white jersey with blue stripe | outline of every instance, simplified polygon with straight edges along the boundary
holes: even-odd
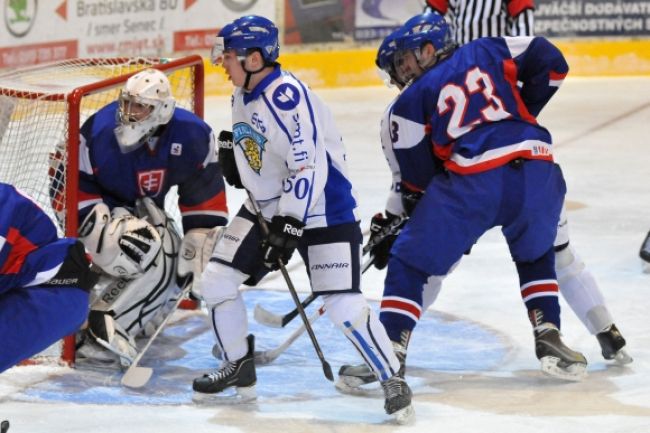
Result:
[[[393,148],[391,129],[390,115],[394,104],[397,99],[397,96],[387,107],[382,116],[380,126],[380,135],[382,150],[392,174],[392,180],[390,192],[386,204],[386,211],[396,215],[400,215],[404,213],[401,197],[401,174],[399,164]]]
[[[320,99],[303,83],[292,75],[282,71],[278,66],[249,93],[238,87],[233,96],[233,138],[235,157],[242,183],[259,203],[265,217],[270,218],[274,215],[291,216],[306,223],[306,228],[324,227],[357,221],[357,203],[348,174],[343,143],[330,111]]]

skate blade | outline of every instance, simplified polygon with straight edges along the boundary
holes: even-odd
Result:
[[[586,365],[587,364],[577,363],[572,364],[565,368],[559,366],[560,359],[552,356],[548,356],[540,359],[541,367],[542,372],[550,376],[569,381],[581,381],[587,376]]]
[[[397,424],[402,425],[411,425],[415,423],[415,412],[413,406],[409,404],[409,406],[399,410],[392,414],[393,417]]]
[[[613,359],[617,364],[621,365],[625,365],[629,364],[633,362],[633,358],[629,355],[625,349],[626,348],[621,348],[616,354],[614,358]]]
[[[339,378],[335,384],[335,388],[341,393],[355,396],[383,396],[383,391],[380,385],[376,381],[374,387],[371,383],[367,386],[360,386],[366,384],[362,381],[360,381],[356,378],[352,380],[343,379],[343,377],[339,377]]]
[[[219,393],[210,394],[208,393],[194,392],[192,398],[193,402],[200,405],[231,405],[244,404],[256,400],[257,397],[255,385],[248,387],[236,387],[235,390],[229,389]]]

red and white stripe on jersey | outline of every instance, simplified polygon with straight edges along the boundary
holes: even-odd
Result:
[[[528,302],[528,301],[536,298],[549,296],[556,297],[558,296],[559,289],[557,280],[535,280],[537,281],[532,281],[525,284],[520,288],[522,298],[524,302]]]
[[[228,219],[228,211],[226,201],[225,191],[221,191],[216,195],[201,203],[191,206],[179,204],[179,208],[181,212],[182,217],[201,215],[222,217]]]
[[[556,87],[560,87],[567,75],[567,73],[560,73],[553,71],[551,71],[549,75],[549,86]]]
[[[23,236],[17,228],[13,227],[9,227],[5,237],[0,236],[0,251],[5,245],[9,246],[8,254],[0,270],[0,274],[15,274],[19,273],[28,254],[38,248],[30,240]]]
[[[548,143],[537,140],[526,140],[522,142],[487,151],[471,158],[466,158],[458,154],[454,153],[449,160],[445,161],[445,167],[450,171],[461,174],[468,174],[477,173],[496,168],[505,164],[517,158],[553,161],[552,146]]]
[[[417,322],[421,316],[422,310],[422,306],[410,299],[396,296],[386,296],[382,298],[380,306],[380,312],[385,313],[389,312],[392,313],[401,314],[406,316]]]

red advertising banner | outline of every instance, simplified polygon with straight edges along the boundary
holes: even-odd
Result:
[[[206,49],[211,49],[214,43],[217,33],[219,29],[215,28],[209,29],[200,29],[180,31],[174,32],[173,39],[173,51],[186,51]]]
[[[21,66],[66,59],[78,57],[78,40],[65,40],[46,43],[41,43],[9,47],[0,47],[0,68]]]

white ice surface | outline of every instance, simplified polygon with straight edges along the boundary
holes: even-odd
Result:
[[[213,339],[200,313],[180,315],[141,364],[156,368],[150,385],[139,392],[119,387],[119,373],[74,370],[55,367],[19,367],[0,374],[0,418],[11,421],[10,433],[200,432],[387,432],[396,430],[422,433],[473,432],[634,433],[650,432],[650,339],[648,335],[650,275],[642,272],[638,249],[650,226],[650,78],[568,80],[539,119],[554,134],[556,160],[562,165],[567,180],[571,241],[598,281],[617,324],[627,341],[634,363],[627,367],[614,366],[602,359],[597,343],[562,300],[565,343],[587,355],[589,376],[583,383],[564,383],[544,377],[538,370],[530,327],[518,291],[516,273],[499,230],[487,232],[446,282],[437,301],[419,324],[409,350],[409,380],[413,388],[417,420],[414,426],[396,427],[383,412],[383,400],[377,388],[364,397],[340,395],[324,377],[307,338],[301,339],[271,365],[258,368],[258,402],[250,405],[198,406],[191,402],[191,380],[217,364],[210,354]],[[364,229],[373,214],[383,209],[390,177],[378,143],[378,122],[384,107],[393,97],[392,89],[372,88],[319,91],[335,113],[349,153],[349,165],[358,194]],[[356,355],[340,333],[323,318],[314,325],[324,352],[335,373],[343,362],[356,362]],[[278,313],[292,309],[281,277],[273,276],[245,295],[250,310],[258,302]],[[210,98],[205,116],[216,131],[229,127],[229,98]],[[272,330],[255,324],[250,320],[260,349],[277,347],[292,330]],[[364,293],[375,301],[381,296],[383,273],[372,269],[363,277]],[[306,293],[308,284],[300,263],[291,263],[291,275],[300,291]],[[228,190],[231,213],[235,213],[243,199],[242,193]]]

